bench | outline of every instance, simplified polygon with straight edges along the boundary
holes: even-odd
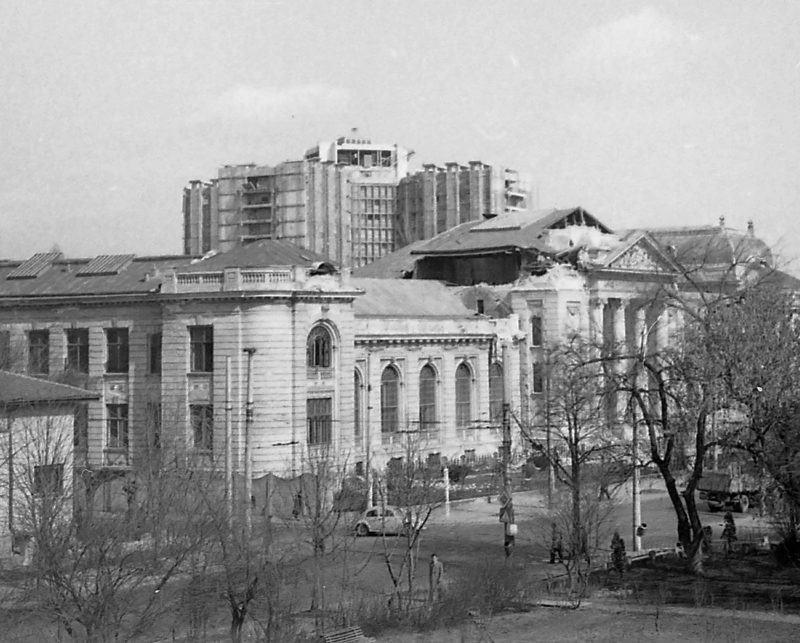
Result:
[[[350,627],[323,635],[324,643],[365,643],[374,642],[375,638],[365,637],[360,627]]]

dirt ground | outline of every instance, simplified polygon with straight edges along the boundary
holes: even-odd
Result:
[[[772,643],[796,641],[800,638],[800,616],[725,610],[623,605],[590,601],[577,609],[568,609],[541,607],[525,613],[499,615],[485,620],[478,617],[456,628],[423,633],[409,633],[383,634],[377,639],[383,643],[518,643],[545,642],[616,643],[622,641],[628,642],[733,643]]]

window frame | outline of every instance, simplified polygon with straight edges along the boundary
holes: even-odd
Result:
[[[307,338],[306,353],[306,364],[308,369],[328,369],[332,368],[333,360],[333,334],[324,324],[316,324],[310,331]]]
[[[214,349],[214,334],[212,325],[196,325],[194,326],[189,326],[189,346],[190,356],[189,371],[192,373],[212,373],[214,368],[214,361],[213,357]]]
[[[456,368],[455,377],[455,421],[457,429],[469,428],[472,424],[473,386],[473,372],[469,365],[465,362],[461,362]],[[466,373],[466,377],[459,374]],[[466,399],[462,396],[466,393]]]
[[[532,372],[531,376],[532,378],[531,391],[535,394],[543,394],[545,391],[545,382],[544,363],[537,361],[532,361]]]
[[[66,372],[89,374],[89,343],[90,341],[88,328],[71,328],[65,330],[66,347],[65,368]]]
[[[129,405],[126,403],[122,404],[106,404],[106,448],[111,450],[128,452],[129,444]]]
[[[196,452],[213,453],[214,439],[214,408],[213,404],[203,403],[197,404],[189,404],[189,410],[190,426],[192,433],[192,445]]]
[[[430,363],[426,363],[420,368],[419,375],[419,385],[418,389],[419,397],[419,428],[420,432],[432,433],[436,431],[438,427],[437,401],[438,385],[438,379],[436,370]],[[423,373],[430,373],[424,377]]]
[[[105,372],[112,374],[125,374],[129,372],[130,366],[130,335],[128,327],[114,327],[105,329],[106,341],[106,357]]]
[[[161,375],[162,369],[162,355],[163,335],[161,331],[148,333],[148,374],[153,375]]]
[[[543,325],[543,317],[540,312],[536,314],[532,314],[530,319],[531,333],[531,347],[542,347],[544,338]]]
[[[361,438],[363,429],[362,424],[363,390],[363,380],[360,371],[354,368],[354,435],[357,439]]]
[[[333,397],[314,397],[307,399],[306,412],[306,417],[307,433],[306,438],[308,446],[324,446],[332,444],[333,406]]]
[[[383,370],[381,374],[381,430],[382,434],[387,434],[398,433],[400,426],[400,384],[401,380],[399,371],[395,365],[389,364]],[[394,375],[391,380],[387,379],[388,372]],[[390,393],[394,400],[386,400]]]
[[[50,336],[49,329],[36,329],[28,331],[27,335],[28,345],[28,373],[38,375],[49,375],[50,371],[49,359],[50,357]]]

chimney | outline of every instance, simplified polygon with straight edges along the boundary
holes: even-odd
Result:
[[[725,227],[725,216],[720,216],[719,219],[719,227],[722,229],[726,228]]]
[[[754,236],[754,225],[753,220],[748,220],[747,225],[747,231],[749,236]]]

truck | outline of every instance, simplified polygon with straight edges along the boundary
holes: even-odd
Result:
[[[710,512],[725,510],[732,510],[738,512],[747,512],[750,507],[758,503],[761,495],[761,486],[757,477],[750,474],[742,473],[740,467],[731,464],[725,471],[713,470],[704,472],[697,486],[699,493],[699,498],[706,501]]]

